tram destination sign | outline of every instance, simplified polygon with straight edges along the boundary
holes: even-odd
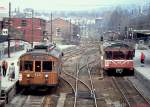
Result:
[[[48,60],[48,56],[46,55],[32,55],[32,59],[37,60]]]

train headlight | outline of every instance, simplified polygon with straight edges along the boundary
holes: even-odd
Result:
[[[105,61],[105,67],[108,67],[109,65],[109,61]]]
[[[48,78],[48,74],[47,75],[46,73],[45,78]]]
[[[27,74],[28,79],[30,76],[30,74]]]

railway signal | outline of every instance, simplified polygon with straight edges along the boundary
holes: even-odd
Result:
[[[100,41],[104,42],[103,41],[103,36],[101,36]]]

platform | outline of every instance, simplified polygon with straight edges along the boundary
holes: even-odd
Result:
[[[0,100],[0,107],[5,107],[5,101],[4,100]]]
[[[135,75],[141,82],[142,80],[142,82],[146,87],[150,89],[150,85],[147,84],[150,84],[150,49],[146,50],[136,50],[135,55],[134,61],[135,63]],[[144,52],[145,56],[145,63],[142,65],[140,62],[140,58],[141,52]]]
[[[16,93],[16,82],[18,81],[19,69],[18,65],[17,64],[19,56],[26,52],[25,50],[21,51],[15,53],[11,53],[11,54],[9,59],[6,54],[1,60],[0,65],[2,61],[5,60],[8,62],[8,67],[7,72],[5,78],[2,74],[1,87],[1,96],[0,100],[2,101],[3,99],[6,103],[8,102],[13,98]],[[12,62],[14,63],[15,67],[15,79],[12,81],[11,82],[8,78],[8,71],[9,67]]]

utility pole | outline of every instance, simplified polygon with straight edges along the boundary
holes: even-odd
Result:
[[[34,36],[34,18],[33,20],[34,16],[33,17],[34,13],[34,10],[32,8],[32,43],[31,44],[33,49]]]
[[[71,40],[72,35],[71,24],[71,20],[70,18],[70,23],[69,28],[70,30],[69,33],[70,31],[70,35],[69,39]]]
[[[11,25],[10,27],[11,17],[11,3],[9,1],[9,13],[8,26],[8,58],[10,58],[10,29]]]
[[[52,29],[53,31],[52,26],[52,12],[51,14],[51,36],[50,34],[51,38],[50,40],[52,44]]]

